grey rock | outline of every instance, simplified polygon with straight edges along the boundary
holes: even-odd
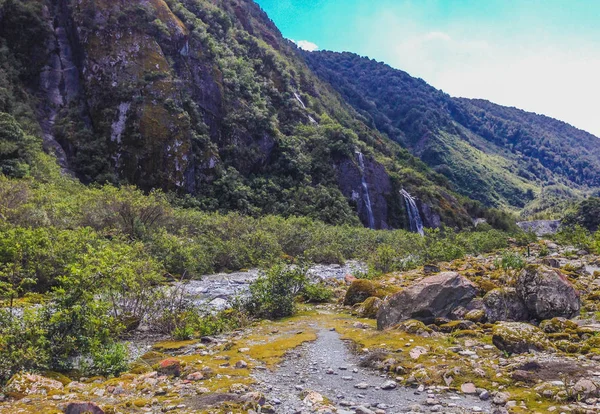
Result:
[[[485,307],[486,318],[491,323],[499,321],[527,321],[529,318],[529,312],[523,300],[514,288],[498,288],[490,291],[484,296],[483,300]]]
[[[377,329],[386,329],[404,320],[415,319],[430,323],[437,318],[449,316],[454,309],[460,306],[465,306],[477,295],[477,289],[474,284],[464,277],[455,272],[446,272],[428,277],[414,285],[394,295],[383,303],[377,315]]]
[[[548,268],[544,266],[530,266],[524,269],[517,279],[517,292],[524,302],[530,314],[535,318],[540,320],[560,317],[571,318],[578,315],[581,307],[579,294],[563,274],[556,270]]]
[[[355,413],[358,414],[375,414],[375,412],[363,406],[360,406],[355,409]]]
[[[397,383],[394,381],[393,381],[389,380],[391,381],[386,381],[381,387],[382,390],[391,390],[396,388],[397,387]]]

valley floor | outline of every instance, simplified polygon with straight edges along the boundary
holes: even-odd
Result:
[[[598,257],[582,252],[574,252],[547,242],[530,245],[529,263],[550,263],[561,269],[580,292],[583,306],[581,315],[571,321],[556,319],[554,333],[540,333],[544,349],[513,355],[494,346],[497,324],[465,320],[426,325],[411,320],[386,331],[377,330],[375,320],[364,318],[364,309],[339,304],[301,305],[297,316],[277,321],[263,321],[228,334],[188,341],[155,343],[130,365],[130,371],[115,378],[69,378],[56,373],[18,374],[6,385],[4,402],[0,402],[0,413],[161,413],[266,413],[384,413],[435,412],[458,413],[484,412],[491,413],[599,412],[600,353],[596,344],[600,326],[596,324],[596,296],[600,289]],[[458,272],[488,290],[511,283],[498,265],[499,256],[490,255],[439,264],[437,270]],[[377,281],[383,285],[401,287],[412,286],[426,277],[424,268],[413,271],[386,275]],[[338,272],[330,272],[331,281],[341,301],[351,277],[340,279]],[[550,249],[550,256],[540,257],[539,249]],[[206,283],[218,284],[212,276]]]

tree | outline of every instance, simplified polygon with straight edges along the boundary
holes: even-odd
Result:
[[[36,139],[24,133],[19,124],[12,116],[6,113],[0,112],[0,172],[9,176],[19,178],[26,176],[29,172],[29,166],[35,154],[36,146]]]

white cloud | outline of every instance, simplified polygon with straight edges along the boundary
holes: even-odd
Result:
[[[557,37],[552,30],[527,32],[498,32],[497,28],[463,22],[439,22],[436,26],[412,8],[407,2],[401,13],[387,7],[383,7],[371,14],[357,19],[356,27],[361,37],[350,37],[356,46],[349,49],[387,63],[394,67],[405,71],[454,96],[486,99],[501,105],[511,106],[559,119],[600,137],[600,117],[597,112],[600,99],[600,84],[597,80],[600,72],[600,43],[578,37]]]
[[[432,32],[417,36],[409,37],[397,43],[390,64],[424,80],[454,96],[486,99],[501,105],[512,106],[553,117],[600,136],[600,119],[597,115],[597,98],[600,94],[600,82],[591,81],[600,73],[600,62],[597,51],[586,47],[563,50],[552,47],[535,47],[528,45],[489,44],[482,40],[459,39],[441,32]]]
[[[296,41],[291,39],[289,39],[293,42],[300,48],[307,51],[312,52],[317,50],[320,48],[315,43],[305,40]]]

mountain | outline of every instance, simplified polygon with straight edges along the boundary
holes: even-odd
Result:
[[[406,199],[399,193],[403,189],[416,197],[418,209],[426,226],[471,226],[471,217],[486,213],[470,201],[454,192],[449,182],[396,143],[360,119],[360,115],[328,83],[315,76],[294,44],[283,38],[273,23],[252,0],[0,0],[0,119],[10,133],[0,135],[0,166],[5,174],[15,176],[40,175],[40,155],[34,150],[43,144],[46,152],[55,155],[64,173],[73,175],[85,183],[132,183],[146,191],[158,189],[174,194],[183,204],[220,212],[236,211],[252,215],[270,214],[310,216],[331,223],[365,224],[378,228],[409,228]]]
[[[380,130],[451,181],[457,191],[489,206],[522,209],[541,197],[542,189],[557,188],[556,193],[564,187],[583,191],[600,187],[600,139],[558,120],[513,108],[503,107],[484,100],[454,98],[418,79],[382,63],[350,53],[325,52],[304,53],[310,68],[336,89],[341,96],[361,114],[363,122]]]

